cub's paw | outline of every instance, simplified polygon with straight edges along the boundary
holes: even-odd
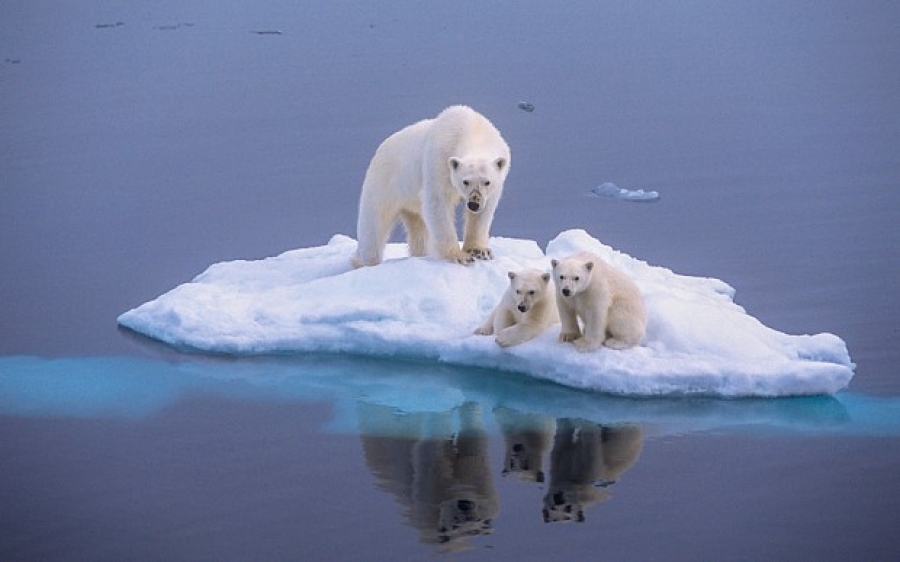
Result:
[[[486,327],[482,326],[473,331],[474,335],[478,335],[483,336],[492,335],[493,331],[492,327]]]
[[[599,348],[602,344],[598,342],[590,341],[585,338],[581,338],[573,342],[574,347],[580,352],[588,352],[593,351]]]
[[[501,347],[511,347],[517,345],[521,343],[514,335],[507,331],[502,331],[498,333],[495,339],[496,343]]]
[[[603,342],[603,345],[608,348],[615,350],[623,350],[628,349],[635,346],[625,341],[613,338],[609,338]]]
[[[561,332],[559,335],[559,342],[565,343],[569,342],[573,342],[581,338],[581,334],[577,332]]]

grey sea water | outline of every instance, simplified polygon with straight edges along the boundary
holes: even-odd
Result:
[[[900,546],[893,498],[900,461],[898,347],[900,255],[895,225],[900,209],[900,37],[897,6],[891,2],[618,3],[472,3],[92,2],[5,2],[0,9],[0,506],[0,559],[358,559],[455,557],[477,559],[892,559]],[[494,372],[338,357],[229,359],[180,354],[116,330],[115,317],[224,260],[260,258],[354,232],[359,184],[374,147],[391,131],[455,103],[468,103],[492,119],[513,149],[513,166],[493,233],[545,242],[566,228],[582,228],[619,250],[676,272],[721,278],[737,288],[736,301],[764,323],[787,333],[833,332],[845,340],[858,369],[849,389],[835,397],[765,401],[641,400],[593,395]],[[605,182],[661,194],[652,205],[583,196]]]

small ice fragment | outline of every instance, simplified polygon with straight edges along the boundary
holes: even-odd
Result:
[[[529,113],[534,111],[534,106],[532,103],[524,101],[520,101],[517,105],[518,108]]]
[[[596,196],[605,197],[628,201],[647,202],[659,200],[660,196],[657,191],[646,191],[642,189],[632,190],[621,188],[610,182],[606,182],[599,186],[590,189],[589,193]]]
[[[280,30],[255,30],[251,32],[254,33],[258,35],[281,35],[284,33]]]

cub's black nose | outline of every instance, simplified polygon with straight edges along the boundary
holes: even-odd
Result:
[[[518,305],[518,310],[523,313],[527,311],[527,307],[524,305]]]
[[[480,208],[480,204],[474,201],[469,201],[467,205],[467,206],[470,211],[477,212]]]
[[[562,292],[564,296],[570,296],[571,291],[567,288],[563,288],[561,292]]]

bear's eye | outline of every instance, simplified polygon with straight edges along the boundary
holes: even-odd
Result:
[[[531,290],[527,293],[530,295],[534,295],[535,293],[535,291],[533,290]]]
[[[561,281],[565,279],[565,276],[563,275],[559,275],[559,278]]]
[[[520,290],[516,290],[516,293],[520,295],[521,295],[522,291]]]
[[[578,282],[580,278],[578,277],[580,276],[575,276],[574,278],[573,276],[573,281]]]
[[[486,187],[490,186],[491,184],[492,183],[488,180],[485,180],[484,185]]]
[[[463,180],[463,184],[465,187],[469,187],[470,185],[470,184],[469,180]]]

